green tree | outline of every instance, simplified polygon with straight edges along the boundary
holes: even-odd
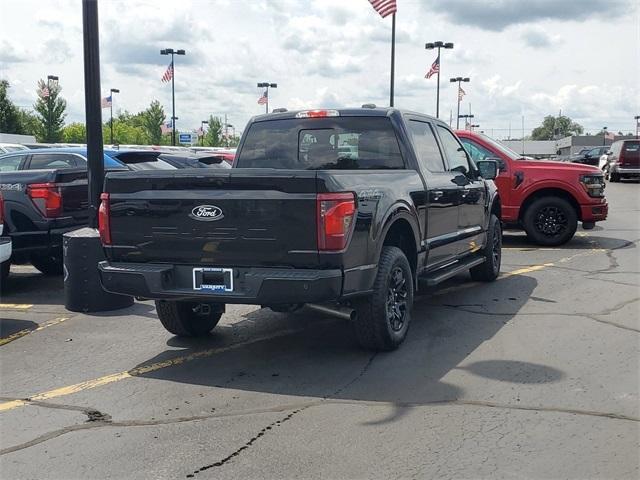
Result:
[[[209,146],[223,146],[222,124],[222,120],[217,117],[210,116],[209,118],[208,129],[204,137],[204,145]]]
[[[72,123],[65,126],[62,131],[62,138],[65,143],[86,143],[86,128],[85,124],[81,123]]]
[[[156,145],[161,144],[162,138],[161,126],[165,120],[166,116],[164,110],[159,101],[155,100],[151,102],[151,103],[149,108],[142,112],[142,126],[146,133],[151,144]]]
[[[23,109],[18,109],[18,113],[21,129],[20,133],[23,134],[36,136],[38,129],[39,125],[39,121],[37,116],[30,112]]]
[[[43,80],[39,80],[37,92],[38,98],[34,106],[39,123],[37,129],[36,134],[37,140],[52,143],[59,142],[62,138],[62,131],[66,114],[66,101],[60,97],[61,88],[58,82],[46,84]]]
[[[23,133],[20,119],[19,110],[8,97],[9,82],[6,80],[0,80],[0,132],[4,133],[17,134]]]
[[[579,124],[572,121],[570,117],[561,115],[557,116],[546,116],[540,126],[534,129],[531,136],[532,140],[551,140],[568,136],[578,135],[584,133],[584,128]]]

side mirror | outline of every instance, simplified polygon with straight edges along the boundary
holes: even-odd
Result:
[[[476,162],[476,165],[479,171],[481,177],[488,180],[492,180],[496,178],[498,173],[498,168],[496,160],[481,160]]]

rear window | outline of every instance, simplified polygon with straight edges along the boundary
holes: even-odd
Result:
[[[640,142],[636,141],[629,141],[624,143],[624,151],[628,153],[637,153],[640,149]]]
[[[385,117],[333,117],[313,119],[292,119],[258,122],[251,125],[236,163],[236,168],[263,168],[316,170],[323,169],[404,169],[405,165],[400,153],[398,142],[389,119]]]

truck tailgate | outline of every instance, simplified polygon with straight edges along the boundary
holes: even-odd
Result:
[[[156,171],[108,174],[105,183],[110,198],[112,247],[106,253],[112,261],[163,263],[170,259],[172,263],[214,266],[268,266],[315,267],[318,263],[316,224],[316,172],[266,169],[241,169],[225,171],[205,171],[199,169],[167,172]]]

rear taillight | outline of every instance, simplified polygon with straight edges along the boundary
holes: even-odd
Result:
[[[1,226],[4,222],[4,201],[1,191],[0,193],[0,224]]]
[[[27,190],[28,195],[32,201],[44,216],[48,218],[54,218],[62,215],[63,207],[62,194],[58,185],[54,183],[42,183],[40,184],[32,184],[28,185]]]
[[[343,193],[325,193],[317,195],[317,242],[319,251],[339,251],[345,249],[353,226],[356,209],[355,198],[353,193],[345,192]]]
[[[98,228],[102,244],[105,245],[111,245],[112,241],[111,237],[110,220],[110,198],[108,193],[102,193],[100,197],[101,203],[99,207],[98,216]]]

